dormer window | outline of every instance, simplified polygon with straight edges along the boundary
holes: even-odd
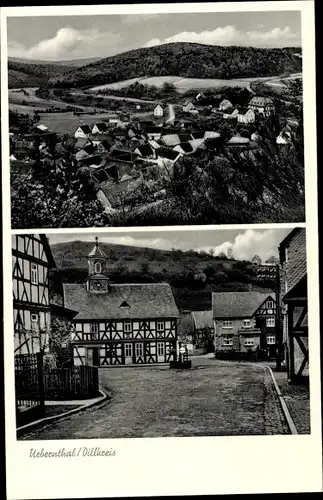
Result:
[[[130,305],[125,301],[123,301],[120,305],[119,307],[122,308],[130,308]]]
[[[102,266],[101,262],[96,262],[94,268],[96,274],[101,274],[102,272]]]

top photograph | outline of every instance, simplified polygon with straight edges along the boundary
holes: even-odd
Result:
[[[269,10],[246,12],[203,12],[156,14],[7,17],[7,28],[11,225],[13,229],[157,226],[269,223],[297,223],[305,221],[302,45],[300,11]]]

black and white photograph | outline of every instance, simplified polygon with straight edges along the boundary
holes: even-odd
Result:
[[[184,436],[303,434],[310,433],[307,300],[306,229],[299,227],[291,229],[239,230],[164,232],[116,234],[25,234],[12,236],[16,398],[18,440],[173,437]],[[57,421],[66,412],[71,416],[68,420]],[[287,406],[282,408],[280,399],[286,397]]]
[[[37,6],[1,7],[1,121],[5,404],[7,500],[158,497],[323,492],[319,279],[318,196],[316,114],[315,19],[314,0],[267,1]]]
[[[191,13],[132,15],[23,17],[9,18],[7,23],[11,200],[11,222],[14,229],[31,228],[148,226],[285,222],[305,222],[301,11],[294,11]]]

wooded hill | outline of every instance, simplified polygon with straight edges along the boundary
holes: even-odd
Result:
[[[240,261],[223,256],[216,257],[204,252],[174,250],[170,251],[155,249],[101,243],[100,246],[108,257],[107,264],[107,271],[112,283],[128,283],[167,282],[171,284],[176,301],[180,309],[201,310],[211,308],[211,291],[229,291],[260,290],[272,288],[273,282],[261,282],[256,276],[255,265],[248,261]],[[84,283],[87,276],[87,256],[93,247],[93,242],[74,241],[70,242],[50,245],[57,265],[57,272],[53,274],[53,279],[61,279],[65,282],[75,282]]]
[[[27,61],[11,60],[9,57],[8,64],[8,88],[29,87],[33,87],[47,85],[50,78],[61,75],[73,68],[73,66],[61,65],[56,63],[40,62],[35,63]]]
[[[82,87],[106,84],[133,78],[147,76],[151,77],[162,76],[176,76],[196,78],[211,78],[228,79],[252,77],[273,76],[302,71],[302,60],[294,54],[300,52],[300,48],[280,48],[270,49],[232,46],[226,47],[183,42],[178,42],[153,47],[137,49],[106,58],[80,68],[69,71],[64,76],[54,75],[50,82],[57,85]]]

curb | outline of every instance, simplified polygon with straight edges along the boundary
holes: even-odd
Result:
[[[289,411],[283,396],[282,395],[275,379],[272,369],[268,366],[266,368],[268,369],[271,375],[271,377],[273,381],[275,389],[279,399],[282,410],[284,414],[285,419],[288,425],[290,431],[292,435],[298,435],[298,432]]]
[[[49,417],[37,420],[37,421],[27,424],[16,429],[16,434],[18,438],[20,436],[24,433],[57,421],[60,421],[70,417],[72,415],[83,411],[93,407],[98,406],[104,403],[111,398],[111,395],[101,389],[98,389],[102,396],[101,398],[86,404],[79,407],[63,413]]]

